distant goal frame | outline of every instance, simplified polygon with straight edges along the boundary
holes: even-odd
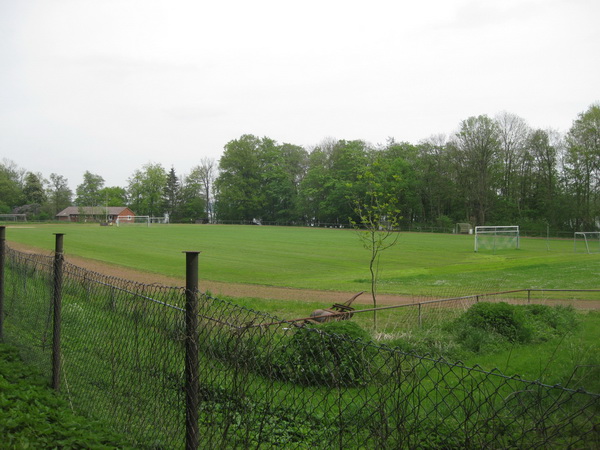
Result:
[[[574,232],[574,253],[580,253],[595,254],[600,253],[600,231],[595,231],[591,232]],[[577,242],[585,242],[585,252],[579,251],[578,250]],[[588,236],[595,238],[593,242],[594,247],[590,249],[590,244],[592,241],[588,239]],[[583,241],[577,239],[579,236],[583,237]]]
[[[512,248],[519,249],[520,247],[520,229],[518,225],[511,226],[476,226],[474,233],[475,240],[474,245],[474,251],[477,252],[481,249],[480,238],[483,236],[492,238],[492,245],[490,249],[494,251],[500,249]]]
[[[145,226],[149,227],[151,222],[150,216],[132,215],[126,216],[120,216],[115,220],[115,224],[117,227],[124,226]]]
[[[0,222],[27,222],[27,219],[26,214],[0,214]]]

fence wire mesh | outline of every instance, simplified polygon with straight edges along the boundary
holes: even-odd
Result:
[[[600,448],[600,395],[527,380],[399,350],[339,334],[324,333],[319,327],[286,321],[206,295],[200,295],[198,317],[199,399],[198,418],[200,447],[205,448],[512,448]],[[184,313],[185,289],[142,284],[105,276],[65,263],[63,277],[61,390],[76,411],[110,422],[115,430],[127,433],[139,447],[178,448],[185,446],[185,317]],[[49,373],[52,347],[52,257],[7,250],[5,340],[21,347],[29,360]],[[381,332],[396,332],[410,323],[421,327],[468,307],[473,300],[458,299],[443,305],[431,305],[378,313]]]

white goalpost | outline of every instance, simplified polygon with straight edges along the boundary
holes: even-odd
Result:
[[[0,214],[0,222],[27,222],[26,214]]]
[[[519,226],[477,226],[475,229],[475,252],[477,252],[481,249],[489,249],[493,250],[502,249],[520,249],[520,239]]]
[[[122,226],[137,225],[146,226],[150,226],[151,221],[150,220],[150,216],[120,216],[116,219],[115,223],[117,227]]]
[[[574,252],[579,253],[583,252],[589,254],[596,253],[600,253],[600,232],[574,232]]]

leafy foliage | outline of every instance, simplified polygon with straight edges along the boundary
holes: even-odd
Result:
[[[267,333],[252,333],[245,335],[218,333],[214,336],[207,334],[205,342],[208,353],[241,368],[252,367],[264,375],[275,379],[288,381],[304,385],[347,386],[363,384],[369,382],[369,371],[370,359],[375,352],[369,345],[370,335],[357,324],[350,321],[341,321],[312,326],[297,327],[292,335],[278,338]]]
[[[510,342],[526,343],[531,341],[532,337],[532,332],[526,323],[525,317],[521,309],[504,302],[494,303],[481,302],[474,305],[465,312],[460,320],[465,325],[465,329],[472,328],[478,329],[486,332],[498,334]]]
[[[458,318],[439,327],[405,334],[402,338],[393,341],[389,344],[403,351],[440,356],[450,359],[462,359],[469,354],[488,354],[504,350],[515,345],[537,344],[561,337],[575,329],[580,323],[573,307],[543,305],[535,304],[518,306],[502,302],[498,303],[480,302],[471,307]]]
[[[75,415],[64,401],[48,388],[39,373],[31,367],[23,364],[16,348],[0,343],[0,433],[3,447],[14,448],[134,448],[127,444],[127,439],[110,431],[104,424]]]
[[[287,361],[283,361],[288,373],[288,377],[301,384],[346,385],[360,384],[368,382],[369,376],[369,357],[373,352],[366,343],[370,342],[370,335],[355,323],[350,321],[338,321],[312,327],[300,328],[293,335],[285,351]]]

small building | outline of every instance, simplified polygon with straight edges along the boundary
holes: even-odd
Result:
[[[71,206],[66,208],[55,216],[58,221],[79,222],[101,222],[114,223],[118,217],[126,218],[136,215],[130,208],[122,206],[116,207],[104,207],[100,206],[96,207],[91,207]]]

